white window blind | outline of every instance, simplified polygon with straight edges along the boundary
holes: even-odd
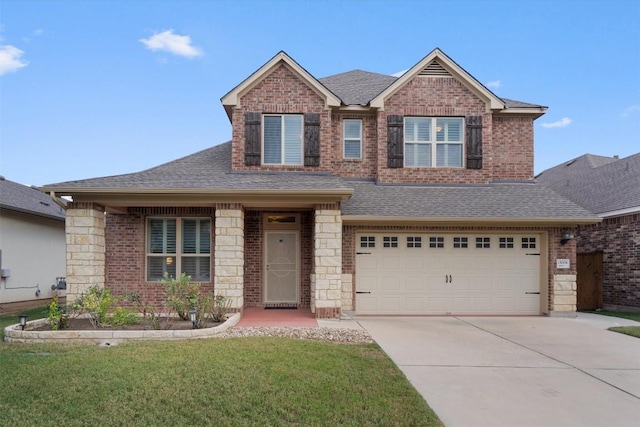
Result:
[[[264,164],[277,164],[302,165],[303,115],[265,115],[263,122],[263,158]]]
[[[463,118],[458,118],[404,117],[405,167],[462,167],[463,157]],[[433,161],[435,158],[435,166]]]
[[[344,158],[361,158],[362,134],[362,121],[357,119],[344,119]]]
[[[161,280],[165,273],[173,277],[177,277],[183,273],[191,276],[193,280],[202,281],[209,281],[211,276],[210,266],[211,240],[211,220],[207,218],[149,218],[147,229],[147,281]]]

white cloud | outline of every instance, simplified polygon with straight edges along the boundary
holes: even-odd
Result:
[[[491,81],[486,83],[486,87],[491,88],[497,89],[498,88],[501,86],[501,81],[499,80],[494,80],[496,81]]]
[[[549,123],[542,123],[541,126],[547,128],[563,128],[568,126],[568,125],[572,123],[571,119],[567,117],[565,117],[560,120],[555,122]]]
[[[172,29],[169,29],[160,33],[156,33],[147,39],[139,39],[147,48],[153,51],[164,51],[172,53],[176,55],[191,58],[197,57],[202,55],[202,51],[198,48],[191,45],[191,38],[188,36],[174,34]]]
[[[409,70],[407,69],[400,71],[393,74],[391,75],[395,77],[399,77],[401,76]]]
[[[24,53],[23,51],[11,45],[0,45],[0,76],[10,72],[14,72],[28,65],[28,62],[21,59],[21,58]]]
[[[639,112],[640,112],[640,104],[634,104],[636,105],[632,105],[627,108],[621,113],[621,117],[624,118],[628,117],[633,114]]]

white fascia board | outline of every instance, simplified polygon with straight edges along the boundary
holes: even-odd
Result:
[[[314,77],[290,57],[283,51],[281,51],[246,79],[228,93],[221,98],[221,101],[224,106],[234,106],[238,105],[240,96],[259,82],[282,62],[286,64],[319,94],[325,98],[327,106],[332,107],[337,107],[341,105],[341,101]]]
[[[432,61],[436,59],[447,71],[464,84],[472,91],[486,100],[491,110],[505,110],[505,103],[499,98],[440,50],[436,48],[429,54],[406,72],[392,84],[375,98],[370,102],[371,107],[383,109],[385,99],[391,96],[417,75],[421,71]]]
[[[640,213],[640,206],[636,206],[634,207],[628,208],[600,213],[596,214],[601,218],[606,218],[623,216],[631,214]]]

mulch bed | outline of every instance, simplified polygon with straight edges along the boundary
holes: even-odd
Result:
[[[110,325],[103,325],[95,327],[89,319],[81,318],[70,319],[70,324],[68,328],[62,329],[66,331],[69,330],[152,330],[156,329],[149,318],[141,318],[138,323],[131,325],[114,326]],[[181,320],[177,318],[169,318],[163,317],[159,319],[159,330],[183,330],[192,329],[192,322]],[[43,331],[49,331],[53,329],[47,324],[30,330]],[[208,328],[220,325],[222,323],[216,322],[209,322],[204,327]]]

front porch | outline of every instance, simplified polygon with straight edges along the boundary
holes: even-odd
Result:
[[[70,203],[67,212],[67,272],[68,294],[72,300],[93,285],[107,287],[117,295],[126,292],[135,291],[143,295],[147,301],[161,301],[162,287],[156,280],[148,280],[149,239],[147,222],[149,218],[189,218],[202,217],[211,219],[211,273],[209,281],[202,281],[204,289],[209,289],[230,299],[232,311],[242,311],[267,305],[284,304],[308,309],[317,318],[340,318],[342,303],[342,223],[339,203],[317,204],[310,207],[294,207],[287,209],[248,207],[239,203],[219,203],[210,208],[129,208],[104,214],[108,209],[96,203]],[[165,268],[181,256],[167,253]]]

